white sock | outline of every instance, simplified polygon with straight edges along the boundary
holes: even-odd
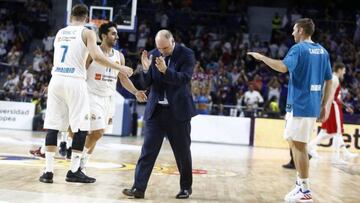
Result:
[[[66,142],[67,132],[61,132],[61,137],[60,142]]]
[[[71,160],[70,169],[74,174],[77,171],[80,165],[80,159],[82,154],[77,152],[75,152],[73,151],[71,156]]]
[[[309,190],[310,189],[309,180],[308,178],[302,179],[300,177],[301,184],[301,188],[303,192]]]
[[[67,137],[67,148],[71,147],[72,145],[72,138],[68,136]]]
[[[48,172],[53,172],[54,170],[54,160],[55,152],[45,152],[45,173]]]
[[[89,152],[89,149],[85,147],[84,148],[81,159],[80,164],[80,168],[83,169],[85,168],[87,163],[90,158],[91,154],[87,153]]]
[[[299,176],[299,174],[297,171],[296,185],[300,186],[301,184],[301,180]]]
[[[40,153],[44,154],[46,151],[45,141],[42,146],[40,148]]]
[[[331,134],[330,136],[329,134],[324,131],[326,130],[320,130],[319,134],[308,144],[309,151],[314,149],[316,150],[317,145],[321,143],[323,140],[331,138]]]
[[[336,159],[340,159],[340,151],[342,136],[341,134],[336,134],[333,138],[333,147],[334,149],[333,154],[333,158]]]
[[[339,134],[339,140],[340,148],[344,154],[348,154],[351,153],[346,147],[342,134]]]
[[[87,164],[91,156],[91,154],[86,153],[85,155],[84,153],[81,159],[80,165],[81,169],[82,169],[86,168],[86,164]]]

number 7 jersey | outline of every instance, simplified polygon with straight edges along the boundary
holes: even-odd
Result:
[[[59,30],[56,35],[54,43],[54,64],[52,70],[52,75],[58,75],[70,77],[74,77],[86,79],[87,74],[86,73],[86,60],[88,56],[89,52],[82,38],[82,33],[84,29],[88,29],[83,26],[76,26],[71,25]]]

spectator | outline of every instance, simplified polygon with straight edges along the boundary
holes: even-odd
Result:
[[[54,49],[53,45],[55,37],[56,36],[52,36],[49,34],[44,38],[43,38],[42,42],[44,46],[44,51],[48,52],[53,51],[53,47]]]
[[[279,118],[280,116],[280,110],[279,105],[278,98],[277,98],[274,96],[272,96],[265,108],[266,112],[268,115],[268,117],[273,118]]]
[[[251,83],[249,85],[249,90],[245,92],[244,97],[244,103],[246,107],[245,114],[245,116],[249,117],[252,116],[256,116],[256,113],[260,104],[264,102],[264,100],[260,93],[256,90],[254,89],[254,85],[255,84]]]
[[[8,64],[14,66],[18,66],[20,61],[21,56],[21,52],[14,46],[13,46],[7,56],[7,60]]]
[[[169,18],[167,14],[165,13],[167,12],[163,12],[162,16],[161,14],[160,23],[160,27],[164,29],[168,27],[169,23]]]
[[[273,77],[268,83],[268,98],[267,100],[269,101],[274,97],[277,103],[278,102],[279,104],[280,94],[280,84],[276,77]]]
[[[195,102],[198,115],[199,114],[205,114],[205,115],[209,114],[209,110],[211,102],[211,98],[207,91],[206,87],[201,87],[200,90],[200,94],[196,97],[194,102]]]
[[[33,65],[33,69],[34,71],[39,73],[41,70],[40,66],[44,63],[44,59],[42,51],[39,48],[34,51]]]

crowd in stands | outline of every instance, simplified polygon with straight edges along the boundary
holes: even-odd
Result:
[[[45,90],[51,77],[50,72],[52,65],[53,38],[46,37],[46,33],[50,30],[49,19],[49,15],[51,7],[51,0],[42,0],[38,1],[32,0],[28,0],[25,4],[21,2],[1,2],[0,17],[0,74],[1,78],[0,83],[2,86],[0,90],[0,100],[6,100],[28,102],[32,102],[36,104],[36,111],[39,112],[46,107],[46,97]],[[32,50],[30,46],[33,39],[43,39],[44,44]],[[31,56],[30,60],[26,59],[26,55]]]
[[[324,46],[330,53],[332,62],[340,61],[346,64],[347,70],[345,79],[342,83],[342,96],[347,114],[360,114],[360,18],[354,12],[349,15],[344,15],[344,11],[330,4],[326,9],[306,8],[292,8],[283,16],[275,15],[273,20],[271,41],[262,41],[258,36],[249,34],[247,11],[247,5],[241,1],[194,1],[188,0],[176,1],[149,0],[138,2],[138,25],[137,32],[119,32],[119,45],[127,60],[127,64],[138,70],[140,69],[139,56],[142,50],[150,50],[154,48],[154,35],[160,29],[168,29],[173,32],[176,42],[189,47],[194,50],[197,61],[191,83],[194,97],[199,113],[206,114],[244,116],[261,116],[278,117],[284,114],[286,101],[288,75],[276,73],[261,63],[257,62],[246,55],[249,50],[263,53],[273,58],[282,59],[294,42],[291,35],[293,22],[302,16],[311,16],[317,25],[314,40]],[[32,63],[20,69],[10,71],[2,88],[7,93],[5,99],[11,100],[24,101],[46,96],[45,89],[50,78],[50,72],[52,64],[52,44],[54,37],[43,33],[41,37],[44,45],[33,52],[34,57]],[[32,37],[34,33],[30,22],[20,20],[16,21],[2,16],[0,27],[0,58],[2,62],[22,66],[21,61],[26,45],[20,41],[26,36]],[[36,15],[43,14],[52,7],[44,1],[28,1],[32,2],[42,2],[43,6],[35,6],[29,11]],[[2,39],[3,29],[10,36],[6,44]],[[13,30],[11,37],[8,30]]]
[[[167,28],[173,31],[177,42],[192,48],[195,52],[197,60],[192,82],[193,95],[198,109],[198,113],[209,114],[230,115],[232,107],[236,109],[235,115],[256,116],[266,116],[277,117],[285,113],[287,90],[288,75],[275,73],[263,64],[255,61],[246,55],[246,51],[257,51],[273,58],[282,59],[293,44],[292,27],[295,21],[303,16],[310,16],[315,20],[316,30],[314,41],[323,45],[329,52],[331,56],[331,62],[342,62],[346,64],[347,71],[345,79],[342,83],[342,98],[346,106],[345,113],[350,114],[354,113],[359,114],[360,110],[360,17],[355,13],[340,9],[334,4],[326,5],[326,9],[317,9],[313,7],[305,7],[291,8],[282,16],[275,14],[272,26],[273,30],[270,41],[261,41],[258,36],[249,36],[248,29],[248,20],[246,6],[242,1],[230,1],[225,7],[221,0],[217,5],[210,1],[181,1],[176,4],[169,1],[149,1],[153,7],[160,8],[151,10],[148,4],[141,12],[151,14],[156,17],[154,21],[139,17],[140,23],[137,42],[133,51],[154,48],[153,37],[156,31],[162,28]],[[123,37],[123,45],[131,51],[131,47]],[[124,35],[129,37],[129,42],[131,35]]]

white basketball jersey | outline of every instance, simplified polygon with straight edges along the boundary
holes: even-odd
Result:
[[[84,29],[88,29],[83,26],[74,26],[70,25],[58,31],[55,38],[54,45],[54,65],[52,69],[52,75],[59,75],[71,77],[77,77],[86,79],[86,69],[85,65],[89,52],[82,38],[82,33]]]
[[[89,93],[90,92],[100,96],[113,96],[116,90],[116,84],[119,71],[115,70],[114,69],[105,67],[94,61],[92,61],[87,71],[87,81]],[[114,49],[112,49],[112,53],[109,57],[112,62],[119,64],[121,63],[120,52]]]

